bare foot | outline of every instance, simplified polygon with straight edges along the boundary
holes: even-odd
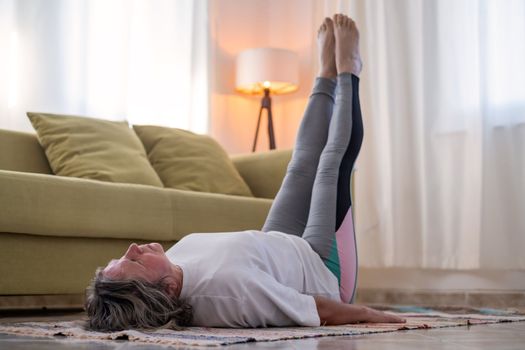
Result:
[[[357,76],[359,75],[362,69],[362,63],[359,51],[359,33],[354,21],[346,15],[340,14],[336,14],[333,21],[334,23],[335,49],[335,59],[338,74],[347,72],[352,73]]]
[[[336,63],[335,58],[335,48],[334,25],[332,19],[327,17],[324,21],[320,27],[318,31],[318,48],[320,56],[320,63],[319,76],[327,78],[335,78],[337,75]]]

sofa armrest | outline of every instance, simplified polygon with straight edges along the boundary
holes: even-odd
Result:
[[[0,129],[0,169],[7,170],[36,173],[53,174],[44,151],[37,138],[36,134]]]
[[[250,188],[255,197],[273,199],[276,195],[280,187],[286,173],[287,167],[292,155],[292,148],[285,150],[275,150],[249,154],[235,155],[231,157],[234,164],[239,172]]]

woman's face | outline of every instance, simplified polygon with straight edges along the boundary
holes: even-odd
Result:
[[[110,261],[103,271],[104,276],[111,279],[122,280],[138,279],[139,280],[154,283],[171,273],[171,263],[165,254],[162,246],[158,243],[152,243],[140,245],[132,243],[124,255],[119,259],[114,259]]]

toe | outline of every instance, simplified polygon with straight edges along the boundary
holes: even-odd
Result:
[[[342,15],[341,18],[341,22],[342,26],[347,27],[348,25],[348,17],[346,15]]]
[[[333,30],[334,24],[333,20],[331,18],[327,18],[326,21],[327,28],[330,30],[330,29]]]

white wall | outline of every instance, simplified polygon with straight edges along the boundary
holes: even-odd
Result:
[[[277,149],[291,148],[294,144],[296,131],[304,109],[315,74],[317,62],[312,52],[315,48],[316,29],[314,30],[313,0],[210,0],[211,58],[211,127],[210,134],[214,137],[232,154],[250,152],[255,132],[261,97],[248,97],[234,92],[235,70],[235,59],[237,54],[244,49],[256,47],[278,47],[290,49],[298,53],[300,60],[300,86],[298,91],[292,94],[271,98]],[[263,115],[257,150],[268,150],[268,137],[266,132],[267,118]]]

